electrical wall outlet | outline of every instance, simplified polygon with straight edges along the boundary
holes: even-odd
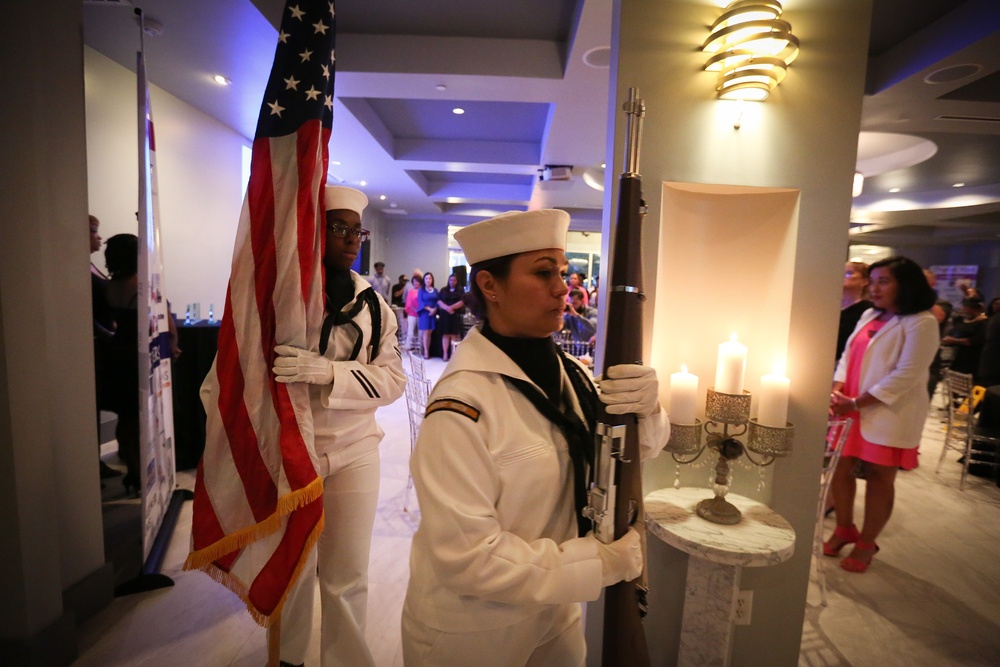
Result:
[[[733,622],[737,625],[750,625],[751,621],[751,617],[753,594],[753,590],[745,590],[738,593],[735,607],[733,613]]]

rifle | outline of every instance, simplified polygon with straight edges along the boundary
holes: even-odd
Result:
[[[612,365],[642,363],[642,302],[641,223],[645,211],[638,168],[641,123],[645,108],[636,88],[630,88],[628,101],[622,106],[627,115],[624,170],[620,177],[617,225],[615,232],[611,279],[604,307],[608,324],[605,341],[602,376]],[[637,418],[634,414],[608,415],[601,404],[596,426],[595,465],[585,515],[593,520],[595,534],[604,544],[621,538],[631,526],[640,533],[645,553],[645,531]],[[647,667],[650,661],[641,619],[646,615],[646,575],[644,571],[636,580],[616,584],[605,589],[602,666]]]

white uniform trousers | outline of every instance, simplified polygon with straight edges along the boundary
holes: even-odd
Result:
[[[362,667],[375,665],[364,636],[368,587],[368,571],[372,531],[377,504],[380,473],[379,453],[376,449],[355,460],[344,460],[338,452],[319,456],[320,473],[324,478],[323,500],[325,527],[282,611],[280,633],[280,659],[296,665],[305,662],[313,623],[314,597],[318,573],[321,609],[320,636],[320,667]]]
[[[407,320],[408,342],[407,340],[408,349],[418,351],[422,350],[418,328],[419,320],[419,316],[407,316]]]
[[[402,618],[403,652],[405,667],[451,667],[464,666],[489,667],[583,667],[586,659],[586,647],[581,619],[581,609],[579,603],[569,603],[553,607],[510,626],[481,631],[450,633],[431,629],[405,613]]]

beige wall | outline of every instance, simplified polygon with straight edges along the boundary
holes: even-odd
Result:
[[[746,480],[738,480],[741,492],[767,500],[797,531],[796,554],[778,567],[744,569],[742,588],[754,590],[752,625],[735,629],[732,665],[797,665],[808,578],[815,506],[838,311],[865,67],[871,0],[801,0],[785,3],[785,17],[802,43],[802,51],[783,84],[765,103],[746,104],[740,130],[733,129],[737,105],[715,100],[714,75],[700,71],[704,58],[697,50],[720,11],[717,4],[705,1],[616,0],[612,71],[614,138],[609,144],[609,173],[621,173],[625,116],[619,110],[629,87],[637,86],[647,105],[640,169],[649,210],[644,226],[644,286],[650,297],[644,319],[649,360],[653,347],[665,341],[653,339],[654,319],[674,320],[665,329],[694,340],[735,317],[747,322],[747,337],[783,342],[792,391],[789,418],[796,426],[795,453],[774,465],[773,478],[759,495]],[[785,285],[770,283],[767,275],[728,274],[725,253],[704,266],[683,285],[657,285],[657,275],[669,269],[669,258],[660,253],[661,187],[665,181],[799,190],[798,223],[790,227],[785,259],[792,280]],[[651,611],[645,622],[654,664],[674,664],[679,633],[686,558],[661,544],[650,548]],[[726,282],[735,279],[755,285],[768,306],[788,309],[777,317],[753,318],[755,303],[729,305],[732,315],[723,311]],[[646,493],[673,481],[673,465],[664,458],[647,466]],[[703,296],[694,312],[673,310],[671,290],[698,290]],[[617,187],[606,188],[604,236],[606,258]],[[767,253],[750,239],[739,247],[726,246],[726,253]],[[591,623],[587,642],[596,647],[601,642]],[[657,368],[662,382],[677,368]],[[671,366],[677,361],[668,353],[659,357]],[[756,476],[756,472],[737,470],[736,477]]]
[[[214,303],[216,317],[221,317],[242,200],[242,150],[252,142],[232,130],[155,86],[151,86],[151,104],[156,134],[160,216],[166,292],[175,313],[182,317],[187,304],[200,302],[202,317],[207,317],[209,305]],[[104,240],[117,233],[137,233],[134,214],[137,200],[135,74],[92,49],[85,47],[88,179],[91,212],[102,220],[101,233]],[[363,225],[372,231],[372,263],[386,258],[388,250],[379,213],[373,208],[365,213]],[[103,251],[92,256],[93,263],[104,269]]]
[[[386,264],[386,273],[395,281],[401,273],[410,276],[416,267],[425,273],[428,271],[433,272],[438,289],[445,285],[445,279],[450,273],[448,262],[448,242],[447,223],[430,221],[413,221],[397,222],[387,216],[382,222],[379,235],[382,251],[382,259]]]
[[[216,315],[221,316],[229,275],[234,240],[242,203],[242,147],[251,141],[155,86],[151,86],[151,104],[156,136],[156,152],[165,291],[175,313],[183,314],[186,303],[200,302],[202,315],[206,318],[209,305],[214,303]],[[84,52],[86,95],[88,187],[91,213],[102,220],[101,235],[106,239],[116,233],[137,233],[135,218],[138,185],[137,152],[136,74],[86,46]],[[93,263],[104,269],[103,252],[93,254]]]

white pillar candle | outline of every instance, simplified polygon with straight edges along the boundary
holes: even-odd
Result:
[[[714,388],[716,392],[732,394],[741,394],[743,389],[747,347],[736,341],[736,334],[732,333],[730,340],[719,345],[716,376]]]
[[[694,424],[696,420],[696,413],[698,382],[697,376],[688,372],[686,366],[682,365],[680,372],[670,374],[670,395],[669,418],[672,423],[681,424]]]
[[[787,422],[787,416],[789,392],[789,379],[783,376],[780,371],[776,370],[771,374],[761,377],[757,420],[760,425],[775,427],[785,427]]]

